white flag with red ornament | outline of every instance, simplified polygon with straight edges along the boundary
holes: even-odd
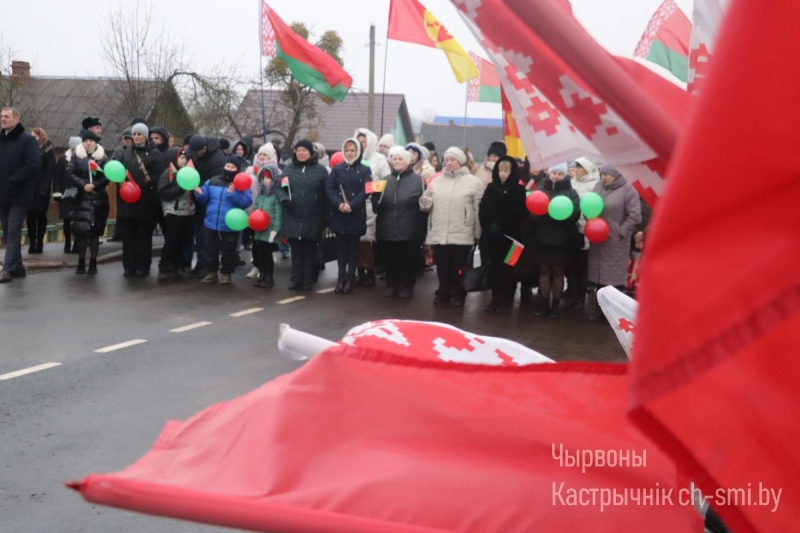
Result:
[[[649,204],[653,205],[663,190],[664,163],[656,159],[655,154],[625,122],[603,101],[588,90],[586,85],[569,69],[561,58],[535,35],[502,0],[453,0],[473,33],[483,46],[499,74],[503,89],[512,107],[526,152],[533,168],[543,168],[582,157],[616,166]],[[678,87],[632,60],[616,58],[632,79],[679,122],[684,120],[689,97]]]
[[[720,25],[729,5],[730,0],[695,0],[693,15],[693,26],[690,41],[690,50],[688,84],[687,90],[693,93],[699,92],[703,80],[707,74],[708,63],[710,58]]]
[[[275,34],[268,16],[270,8],[266,1],[262,0],[261,5],[261,55],[270,58],[276,57],[276,41]]]
[[[637,301],[631,298],[613,287],[609,286],[601,289],[597,292],[597,300],[603,312],[621,344],[629,359],[631,358],[632,349],[638,305]]]

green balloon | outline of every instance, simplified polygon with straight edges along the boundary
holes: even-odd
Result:
[[[234,208],[229,210],[225,217],[225,223],[231,231],[241,231],[248,227],[249,222],[247,213],[243,210],[238,208]]]
[[[566,196],[557,196],[550,201],[548,209],[548,213],[553,219],[561,221],[567,219],[573,214],[574,208],[572,201]]]
[[[187,191],[191,191],[200,185],[200,177],[199,173],[196,169],[187,166],[178,171],[176,177],[178,184],[181,188]]]
[[[362,159],[361,161],[361,165],[362,164],[368,167],[368,168],[372,166],[370,164],[366,159]]]
[[[117,183],[121,183],[125,181],[126,173],[125,167],[121,162],[114,160],[107,162],[103,170],[106,177],[111,181]]]
[[[588,220],[589,219],[597,218],[601,213],[604,207],[604,203],[602,197],[598,194],[594,192],[589,192],[580,200],[580,210]]]

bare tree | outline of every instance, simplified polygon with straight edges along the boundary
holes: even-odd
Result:
[[[35,125],[40,123],[42,115],[36,96],[26,85],[28,81],[27,77],[18,77],[13,74],[12,62],[19,59],[17,50],[0,37],[0,107],[15,107],[24,118],[24,124]]]
[[[221,135],[229,126],[236,132],[239,138],[250,133],[243,131],[243,126],[237,122],[235,115],[242,100],[242,94],[238,88],[246,84],[241,78],[239,64],[219,65],[211,70],[216,74],[204,76],[194,72],[176,72],[176,78],[181,77],[178,88],[188,107],[198,133],[209,135]]]
[[[317,117],[316,98],[311,88],[300,83],[292,76],[287,63],[276,56],[265,69],[265,75],[271,84],[283,88],[280,98],[280,104],[286,112],[277,114],[285,119],[270,123],[271,128],[280,130],[285,132],[285,142],[287,147],[293,145],[296,136],[301,127],[311,125],[309,136],[314,141],[318,133],[313,125]],[[337,32],[332,30],[324,33],[316,45],[335,59],[339,64],[343,63],[339,55],[343,42]],[[305,24],[296,22],[291,24],[291,29],[304,39],[309,40],[309,31]],[[333,103],[333,99],[320,95],[321,99],[329,105]]]

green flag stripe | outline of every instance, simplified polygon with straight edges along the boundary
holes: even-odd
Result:
[[[293,77],[299,82],[310,87],[320,93],[331,98],[341,101],[345,98],[349,90],[348,88],[340,84],[332,87],[328,84],[324,76],[317,70],[311,66],[301,62],[283,53],[278,42],[276,40],[276,56],[284,60],[290,68]]]
[[[689,62],[688,58],[678,53],[671,50],[659,40],[653,40],[647,59],[648,60],[665,68],[671,72],[683,82],[687,82],[688,78],[688,70]]]
[[[479,102],[497,103],[501,103],[501,91],[500,87],[485,86],[481,86],[479,92]]]

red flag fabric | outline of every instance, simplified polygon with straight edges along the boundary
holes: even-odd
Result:
[[[641,139],[638,133],[629,126],[568,67],[555,50],[551,50],[502,0],[483,0],[480,8],[472,9],[466,3],[454,0],[476,37],[483,45],[499,74],[503,90],[509,101],[528,157],[534,168],[544,168],[583,156],[593,160],[615,164],[649,204],[653,205],[664,189],[663,172],[667,165]],[[631,80],[651,96],[651,100],[680,124],[685,122],[689,106],[689,95],[679,87],[632,60],[615,58]],[[576,19],[576,31],[585,32]]]
[[[625,365],[586,363],[545,364],[511,368],[426,361],[368,348],[336,346],[312,358],[303,368],[275,380],[241,398],[209,408],[186,422],[170,422],[149,454],[124,471],[108,475],[94,475],[71,485],[90,501],[138,511],[251,530],[277,532],[384,532],[485,531],[511,533],[533,531],[640,531],[674,533],[702,531],[702,518],[691,505],[680,505],[674,466],[625,419]],[[662,495],[672,490],[673,505],[634,503],[643,493]],[[601,451],[614,465],[596,466],[581,450]],[[584,460],[579,465],[569,462],[580,455]],[[617,464],[624,454],[625,466]]]
[[[636,340],[633,351],[630,415],[634,421],[669,453],[707,496],[728,526],[735,532],[797,531],[800,527],[800,431],[796,420],[800,409],[800,360],[796,355],[800,336],[800,238],[796,218],[799,183],[792,159],[783,156],[796,150],[795,138],[775,126],[775,117],[789,125],[800,119],[799,70],[785,68],[785,58],[800,55],[800,36],[795,29],[800,17],[800,3],[790,0],[733,2],[719,36],[713,66],[700,94],[692,120],[670,168],[670,186],[661,201],[643,261]],[[703,176],[703,189],[714,194],[700,194],[696,171],[714,160],[714,171]],[[755,182],[777,194],[753,194],[754,169],[759,169]],[[740,83],[743,72],[758,83]],[[763,39],[762,28],[769,28],[770,39]]]

